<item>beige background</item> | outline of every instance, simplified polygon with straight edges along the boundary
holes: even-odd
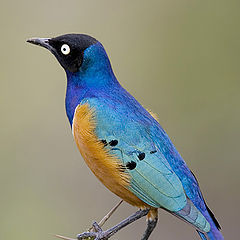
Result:
[[[1,110],[0,147],[0,239],[37,240],[54,240],[53,234],[61,234],[73,237],[87,228],[93,220],[99,220],[119,199],[102,186],[85,165],[74,143],[64,109],[64,99],[66,82],[64,71],[49,52],[26,43],[27,38],[36,36],[43,37],[50,37],[73,32],[91,34],[101,41],[107,50],[117,76],[120,81],[142,104],[157,113],[162,124],[189,166],[197,175],[203,192],[209,205],[220,222],[226,239],[238,239],[240,194],[239,189],[240,179],[239,174],[240,104],[240,45],[240,0],[201,1],[191,0],[126,1],[94,0],[89,1],[75,0],[68,1],[58,0],[7,1],[1,0],[0,21],[1,26],[0,63],[0,106]],[[161,210],[159,224],[151,239],[199,239],[193,228]],[[139,239],[145,227],[145,221],[141,220],[117,234],[113,239]],[[136,210],[125,203],[107,225],[111,226]]]

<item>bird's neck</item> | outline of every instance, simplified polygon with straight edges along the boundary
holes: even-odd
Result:
[[[111,92],[111,89],[117,86],[120,86],[112,70],[110,62],[105,51],[101,45],[93,45],[94,49],[87,50],[84,54],[84,60],[81,67],[79,71],[75,73],[73,73],[66,71],[67,77],[67,89],[65,103],[66,111],[71,127],[73,119],[75,110],[77,106],[80,102],[86,98],[97,96],[101,92],[106,91]]]

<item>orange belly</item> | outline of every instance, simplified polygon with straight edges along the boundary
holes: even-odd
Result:
[[[94,120],[94,110],[90,108],[88,104],[78,105],[75,111],[72,127],[73,135],[77,145],[81,154],[88,166],[99,180],[111,191],[117,195],[125,201],[131,204],[140,208],[149,207],[149,206],[133,194],[128,188],[130,180],[130,176],[125,172],[120,171],[120,161],[105,148],[103,143],[99,140],[95,134],[95,129],[96,123]]]

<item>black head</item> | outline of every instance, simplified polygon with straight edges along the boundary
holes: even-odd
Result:
[[[63,68],[71,72],[77,72],[81,66],[83,59],[84,50],[96,43],[98,43],[96,39],[90,36],[82,34],[65,34],[67,35],[63,35],[53,38],[36,38],[27,40],[27,42],[44,47],[51,51],[55,56]]]

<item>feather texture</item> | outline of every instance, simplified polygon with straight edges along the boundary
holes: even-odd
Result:
[[[211,236],[218,236],[210,239],[223,239],[215,220],[207,208],[198,184],[196,179],[174,146],[166,133],[155,118],[145,109],[119,84],[112,71],[110,63],[106,54],[101,44],[98,43],[85,50],[84,55],[83,64],[78,73],[71,73],[67,71],[68,81],[66,100],[66,108],[68,117],[74,133],[74,137],[85,160],[96,176],[112,191],[133,205],[137,206],[141,204],[155,208],[163,208],[191,224],[197,229],[204,233],[207,232],[207,237]],[[82,129],[86,126],[81,122],[82,106],[88,106],[88,114],[92,117],[87,120],[90,124],[87,129],[92,133],[87,137],[82,137],[84,134]],[[119,176],[115,186],[111,183],[113,174]],[[122,181],[122,175],[127,176],[127,181]],[[100,140],[105,143],[100,145]],[[91,141],[87,140],[90,136]],[[90,148],[88,144],[92,145]]]

